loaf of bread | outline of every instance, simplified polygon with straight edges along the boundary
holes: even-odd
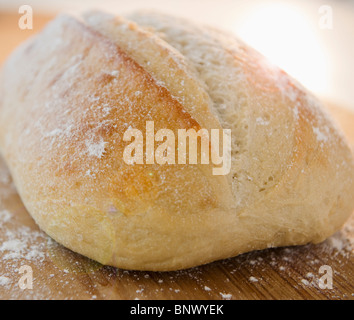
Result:
[[[182,269],[237,255],[245,252],[278,246],[289,246],[320,242],[341,228],[354,208],[354,164],[352,154],[345,140],[317,99],[293,79],[233,35],[176,18],[155,13],[134,13],[123,18],[100,12],[88,12],[80,16],[60,15],[39,34],[22,45],[13,53],[2,68],[0,79],[0,151],[7,163],[24,204],[38,225],[52,238],[74,251],[105,264],[128,269],[161,271]],[[148,121],[154,123],[154,132],[166,128],[175,133],[181,129],[231,130],[231,162],[228,174],[213,174],[214,163],[141,163],[124,161],[123,153],[130,142],[124,139],[125,132],[132,128],[144,133]],[[210,153],[221,151],[212,145]]]

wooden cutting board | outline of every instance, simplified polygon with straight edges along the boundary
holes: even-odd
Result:
[[[234,258],[216,262],[196,268],[175,272],[144,272],[128,271],[101,265],[66,249],[52,240],[40,231],[24,207],[14,187],[4,162],[0,160],[0,299],[350,299],[354,299],[354,215],[339,232],[321,244],[263,250],[242,255]],[[17,44],[41,28],[50,17],[35,17],[35,31],[20,31],[17,27],[18,15],[4,15],[0,13],[0,42],[7,45],[1,48],[0,56],[1,62]],[[349,140],[354,147],[354,114],[338,107],[330,106],[330,111],[341,126]],[[325,284],[329,285],[328,277],[332,271],[332,288],[323,288],[320,282],[326,276]]]

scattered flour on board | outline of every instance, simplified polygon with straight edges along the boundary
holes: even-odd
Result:
[[[46,236],[40,231],[35,231],[26,226],[22,226],[14,228],[10,224],[13,216],[8,210],[2,210],[0,213],[0,230],[2,230],[0,240],[0,253],[3,269],[7,270],[11,275],[18,266],[18,262],[24,263],[27,262],[42,262],[45,258],[45,242],[44,240]],[[9,224],[9,228],[4,229],[5,224]]]
[[[5,210],[1,210],[0,213],[0,229],[2,229],[5,223],[8,223],[6,222],[10,221],[11,217],[11,213],[9,211]]]
[[[258,279],[253,276],[251,276],[250,278],[249,276],[249,281],[254,282],[258,282]]]
[[[228,294],[220,292],[220,294],[222,298],[222,299],[229,300],[232,298],[232,294],[229,294],[228,292]]]
[[[6,286],[11,283],[11,282],[10,278],[4,276],[0,276],[0,286]]]
[[[308,286],[310,284],[308,280],[304,279],[301,280],[301,281],[304,285]]]
[[[44,239],[45,235],[39,231],[32,231],[29,227],[23,226],[15,230],[7,231],[5,234],[6,238],[1,240],[0,252],[2,255],[2,261],[26,260],[27,261],[43,261],[45,257],[45,244],[37,240],[41,238]]]

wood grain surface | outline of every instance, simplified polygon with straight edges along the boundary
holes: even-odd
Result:
[[[0,299],[206,299],[354,299],[354,257],[352,248],[354,244],[354,215],[341,230],[321,244],[282,248],[276,248],[244,254],[237,257],[178,272],[142,272],[130,271],[104,266],[68,250],[53,241],[38,228],[24,207],[16,191],[4,162],[0,158]],[[51,17],[34,17],[34,30],[20,30],[17,25],[18,14],[0,14],[0,40],[1,44],[0,59],[1,63],[15,46],[39,30]],[[350,142],[354,147],[354,114],[329,103],[329,110],[342,128]],[[320,281],[328,272],[323,273],[322,266],[332,269],[333,288],[321,288]],[[29,285],[28,281],[21,282],[24,275],[28,275],[28,270],[32,270],[33,277],[32,288],[20,289],[23,283]]]

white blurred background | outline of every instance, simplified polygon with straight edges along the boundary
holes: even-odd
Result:
[[[119,14],[138,9],[151,9],[184,17],[231,31],[238,35],[273,61],[315,93],[323,98],[354,110],[354,0],[256,0],[109,0],[60,0],[29,0],[25,1],[11,0],[0,0],[0,12],[17,12],[19,7],[24,4],[30,5],[35,13],[52,14],[62,11],[75,11],[92,8],[101,9]]]

